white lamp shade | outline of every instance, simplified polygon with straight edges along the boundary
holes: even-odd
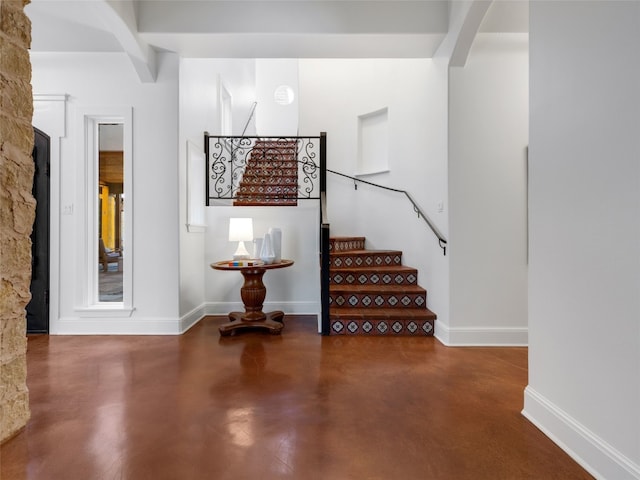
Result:
[[[229,241],[249,241],[253,240],[253,231],[252,218],[230,218],[229,229]]]

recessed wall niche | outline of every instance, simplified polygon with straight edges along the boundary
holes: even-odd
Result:
[[[387,107],[362,115],[358,116],[358,175],[364,175],[384,172],[389,170],[388,161],[389,152],[388,139],[388,108]]]

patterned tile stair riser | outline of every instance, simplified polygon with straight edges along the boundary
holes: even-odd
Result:
[[[296,158],[296,148],[287,142],[257,142],[247,159],[247,164],[234,202],[234,206],[267,206],[271,205],[286,206],[297,206],[298,186],[298,168]]]
[[[399,336],[405,336],[409,335],[416,336],[433,336],[434,324],[434,320],[411,321],[389,320],[348,320],[338,319],[331,322],[331,335],[376,335]]]
[[[436,315],[427,308],[427,291],[417,284],[418,274],[417,269],[402,265],[402,252],[393,250],[383,250],[377,251],[365,250],[365,237],[339,237],[330,239],[330,335],[433,336]]]

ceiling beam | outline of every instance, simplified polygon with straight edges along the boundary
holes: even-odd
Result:
[[[91,3],[107,29],[113,34],[129,57],[136,72],[141,82],[146,83],[152,83],[156,81],[157,75],[157,66],[156,51],[138,35],[137,26],[136,10],[132,0],[99,0]]]
[[[434,56],[448,58],[448,63],[450,67],[463,67],[466,63],[473,42],[479,30],[481,24],[493,0],[469,0],[464,2],[456,1],[451,1],[451,6],[449,22],[449,30],[447,35]]]

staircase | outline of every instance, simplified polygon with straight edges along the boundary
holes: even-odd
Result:
[[[247,164],[234,201],[234,206],[297,206],[298,180],[297,145],[295,141],[279,140],[272,140],[268,141],[258,140],[247,158]]]
[[[330,239],[330,286],[329,291],[330,335],[379,335],[398,336],[402,335],[423,336],[433,336],[436,315],[426,307],[427,291],[417,284],[418,273],[416,269],[402,265],[402,252],[393,250],[365,250],[365,237],[336,237]]]

